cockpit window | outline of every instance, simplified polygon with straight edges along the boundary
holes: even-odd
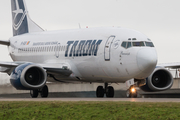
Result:
[[[130,48],[132,46],[131,42],[128,42],[127,44],[127,48]]]
[[[151,42],[145,42],[146,46],[150,47],[154,47],[153,43]]]
[[[127,42],[123,42],[121,46],[125,48],[126,48]]]
[[[153,43],[151,42],[145,41],[147,42],[143,41],[135,42],[126,41],[128,42],[125,41],[123,42],[122,42],[121,46],[125,48],[126,49],[130,48],[131,47],[154,47]]]
[[[144,42],[132,42],[132,43],[134,47],[145,46]]]

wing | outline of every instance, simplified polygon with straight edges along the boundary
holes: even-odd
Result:
[[[6,73],[10,75],[11,73],[15,68],[16,67],[19,65],[13,62],[0,62],[0,72],[2,72]]]
[[[176,69],[180,68],[180,63],[176,62],[178,63],[168,63],[158,64],[157,66],[163,67],[166,68]]]
[[[10,42],[8,41],[0,40],[0,44],[3,45],[9,46],[10,44]]]
[[[49,63],[45,64],[37,64],[43,67],[46,71],[46,73],[51,75],[58,76],[56,75],[61,76],[66,76],[67,77],[71,75],[72,73],[73,72],[69,69],[70,67],[68,64],[64,63],[57,63],[59,64],[55,63]]]
[[[61,80],[62,79],[58,79],[58,78],[62,78],[69,77],[72,73],[72,71],[68,69],[64,68],[49,68],[45,67],[44,69],[46,69],[46,73],[48,74],[48,78],[54,78],[52,79],[47,79],[48,81],[53,82],[54,80],[59,82],[68,83],[69,83],[69,82]]]
[[[63,81],[61,81],[56,79],[54,76],[67,77],[69,77],[72,73],[72,71],[70,70],[68,65],[64,63],[60,63],[56,64],[52,63],[50,64],[35,64],[39,66],[40,66],[45,69],[47,74],[50,75],[51,75],[52,78],[54,78],[54,80],[61,82]],[[10,75],[14,69],[18,66],[22,64],[29,63],[27,62],[0,62],[0,72],[2,72],[6,73]]]

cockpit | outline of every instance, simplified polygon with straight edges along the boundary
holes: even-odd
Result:
[[[123,41],[121,45],[123,47],[127,49],[133,47],[154,47],[153,43],[150,41]]]

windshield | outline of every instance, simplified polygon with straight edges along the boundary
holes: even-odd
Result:
[[[139,46],[145,46],[144,42],[131,42],[134,44],[132,45],[136,47]]]
[[[127,48],[136,47],[154,47],[153,43],[151,42],[140,41],[136,42],[131,42],[127,41],[129,42],[123,41],[125,42],[122,42],[121,46],[127,49]]]
[[[145,42],[146,46],[153,47],[154,47],[153,43],[151,42]]]

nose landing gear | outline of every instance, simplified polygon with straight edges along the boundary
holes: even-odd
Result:
[[[111,98],[115,97],[114,96],[114,88],[112,86],[108,86],[108,83],[105,83],[105,88],[102,87],[104,86],[98,86],[96,91],[96,95],[99,99],[100,98],[104,97],[104,94],[106,94],[106,97]]]

